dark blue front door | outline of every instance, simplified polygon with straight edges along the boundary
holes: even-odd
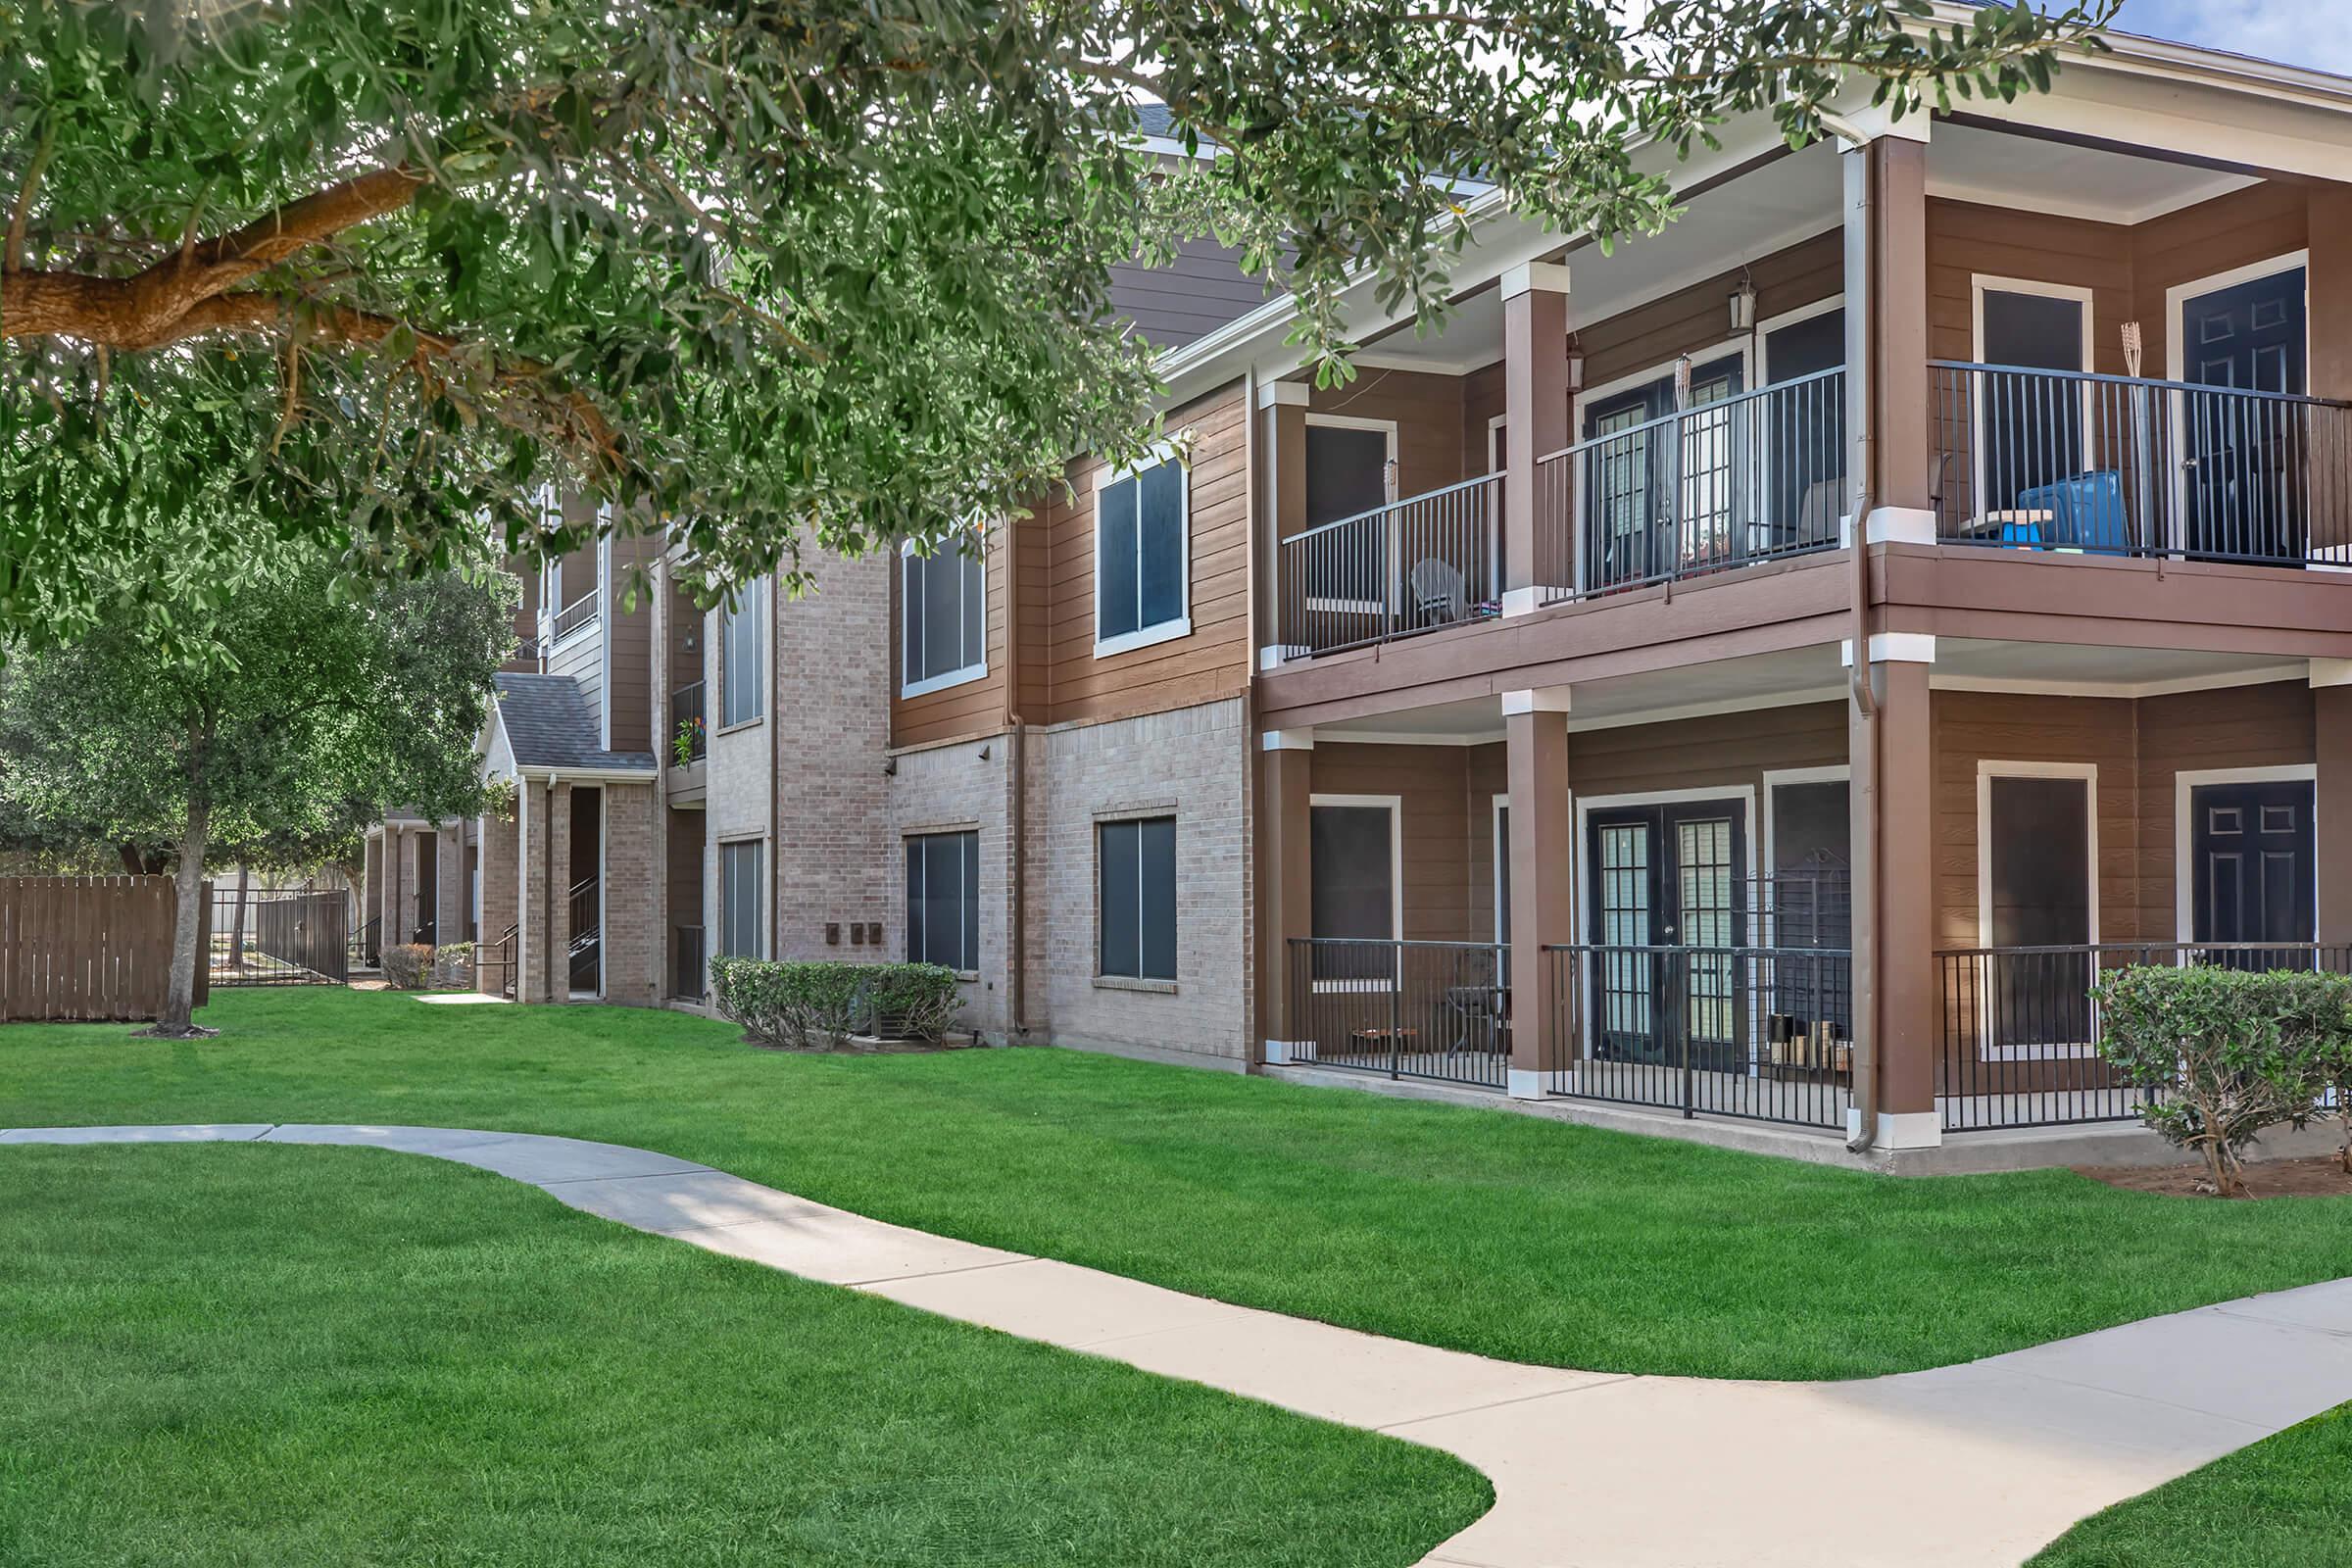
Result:
[[[2194,556],[2272,563],[2301,563],[2308,534],[2308,416],[2303,406],[2264,399],[2185,395],[2180,440],[2186,476],[2186,548]],[[2180,324],[2183,377],[2195,385],[2292,395],[2304,394],[2308,378],[2306,271],[2299,268],[2185,300]]]
[[[2314,940],[2316,868],[2315,787],[2309,780],[2202,785],[2190,789],[2192,904],[2190,940],[2200,943],[2308,943]]]

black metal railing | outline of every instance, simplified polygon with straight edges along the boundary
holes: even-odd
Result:
[[[1293,938],[1288,945],[1294,1062],[1496,1089],[1506,1087],[1510,1046],[1506,948],[1489,944]]]
[[[569,988],[575,992],[594,992],[600,990],[601,939],[601,893],[599,879],[592,875],[572,885],[568,895],[569,925],[567,976]]]
[[[342,984],[348,979],[351,951],[348,895],[343,890],[254,893],[216,886],[212,892],[210,983],[215,986]]]
[[[381,919],[380,915],[368,918],[351,933],[348,946],[347,968],[375,967],[380,964],[380,941]]]
[[[477,944],[474,956],[476,988],[487,994],[500,995],[511,1000],[516,995],[516,949],[518,938],[518,924],[510,924],[494,942]],[[485,983],[494,974],[498,982],[495,992]]]
[[[1851,955],[1848,950],[1813,947],[1713,947],[1567,945],[1544,948],[1564,1062],[1545,1076],[1547,1092],[1575,1098],[1718,1116],[1833,1128],[1843,1127],[1852,1100],[1853,1029]]]
[[[1844,369],[1834,368],[1596,434],[1538,460],[1535,492],[1535,560],[1542,604],[1553,604],[1699,576],[1786,557],[1839,548],[1845,497]]]
[[[671,736],[669,761],[683,767],[703,759],[707,756],[708,734],[705,682],[699,680],[680,687],[672,693],[670,708]]]
[[[700,1002],[706,994],[705,969],[705,933],[702,925],[678,925],[673,927],[673,962],[671,995],[674,999]]]
[[[2141,1112],[2140,1093],[2108,1065],[2099,1049],[2099,1022],[2092,991],[2104,975],[2133,965],[2212,964],[2254,969],[2285,968],[2352,972],[2352,948],[2302,944],[2102,944],[1956,950],[1937,953],[1941,1009],[1936,1094],[1943,1129],[1950,1132],[2132,1120]]]
[[[2352,564],[2352,403],[2142,378],[1932,361],[1932,486],[1939,539],[1946,543],[2127,557],[2169,557],[2263,564]]]
[[[1494,617],[1501,612],[1501,475],[1491,473],[1311,528],[1283,540],[1279,548],[1280,639],[1287,657],[1304,657],[1373,644]]]
[[[597,624],[600,613],[599,593],[593,588],[562,609],[555,617],[552,630],[552,640],[559,643],[573,634]]]

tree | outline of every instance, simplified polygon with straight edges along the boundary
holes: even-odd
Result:
[[[1796,140],[1859,83],[1898,108],[2044,87],[2061,46],[2086,46],[2120,0],[1986,6],[1940,27],[1926,0],[1271,0],[1199,7],[1106,1],[1046,8],[976,0],[0,0],[0,623],[50,635],[96,622],[108,585],[132,582],[157,620],[210,554],[185,550],[193,519],[264,514],[367,565],[444,565],[491,524],[511,551],[574,549],[581,533],[546,519],[538,496],[586,492],[622,527],[674,523],[688,578],[712,591],[779,565],[797,587],[799,540],[853,555],[896,535],[928,539],[1041,491],[1076,451],[1128,456],[1148,445],[1149,352],[1109,316],[1108,266],[1165,254],[1180,225],[1211,225],[1300,301],[1299,340],[1345,377],[1341,290],[1369,270],[1388,303],[1438,318],[1449,258],[1468,242],[1457,178],[1491,182],[1527,218],[1614,236],[1665,222],[1674,192],[1635,159],[1651,142],[1686,153],[1731,116],[1768,112]],[[1130,135],[1143,97],[1169,105],[1184,141],[1222,153],[1174,170]]]
[[[484,799],[473,744],[488,714],[493,673],[513,644],[514,583],[448,572],[353,590],[318,549],[258,541],[243,573],[202,602],[177,606],[169,648],[142,613],[120,608],[73,643],[18,646],[0,678],[0,794],[27,819],[121,843],[167,835],[174,845],[176,909],[172,976],[157,1034],[190,1035],[202,887],[207,860],[281,864],[349,858],[359,832],[396,807],[439,816],[470,814]]]

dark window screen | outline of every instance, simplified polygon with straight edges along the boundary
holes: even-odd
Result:
[[[967,972],[978,969],[978,835],[976,831],[916,836],[906,840],[907,950],[908,961],[933,963]]]
[[[1176,976],[1175,820],[1171,817],[1101,824],[1098,828],[1101,912],[1100,973],[1109,976],[1173,980]]]
[[[1186,612],[1186,469],[1171,460],[1102,487],[1097,496],[1099,567],[1098,638],[1108,639],[1180,619]]]
[[[1989,782],[1990,945],[1997,947],[2075,945],[2089,941],[2088,787],[2084,779],[1994,777]]]
[[[721,679],[722,724],[733,725],[761,716],[761,596],[758,582],[746,587],[737,608],[722,614]]]
[[[1844,360],[1844,317],[1841,309],[1836,309],[1773,330],[1766,335],[1766,354],[1770,382],[1781,383],[1839,366]]]
[[[759,922],[761,845],[755,841],[720,845],[721,917],[718,952],[727,956],[757,956],[760,949]]]
[[[1311,925],[1314,937],[1388,941],[1396,937],[1393,847],[1394,812],[1385,806],[1334,806],[1311,808],[1310,852],[1312,859]]]
[[[904,558],[902,612],[906,629],[904,681],[908,684],[981,665],[985,581],[977,539],[967,546],[944,545],[929,559],[911,554]]]
[[[1997,511],[2019,508],[2024,492],[2075,476],[2083,469],[2083,383],[2042,377],[1986,372],[1982,393],[1983,466],[1987,507]],[[2083,362],[2083,303],[2078,300],[1987,289],[1983,296],[1983,354],[1987,365],[2074,372],[2088,368]]]
[[[1309,425],[1305,432],[1305,523],[1311,527],[1384,507],[1387,499],[1388,433],[1384,430]]]

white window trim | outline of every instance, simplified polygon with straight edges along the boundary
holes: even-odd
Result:
[[[1498,475],[1502,471],[1498,464],[1498,448],[1502,433],[1507,424],[1507,414],[1498,414],[1490,416],[1487,422],[1487,470],[1490,475]]]
[[[1761,829],[1763,841],[1758,866],[1773,868],[1776,880],[1778,875],[1776,791],[1780,786],[1827,783],[1851,783],[1851,769],[1848,763],[1819,766],[1764,770],[1761,776]],[[1853,825],[1849,802],[1849,844]]]
[[[1759,320],[1754,330],[1756,379],[1760,386],[1771,383],[1768,338],[1772,333],[1816,318],[1843,310],[1845,297],[1842,290],[1818,301]]]
[[[2280,782],[2308,782],[2314,784],[2315,847],[2318,843],[2318,771],[2316,763],[2178,770],[2175,775],[2175,821],[2176,943],[2193,944],[2194,915],[2193,825],[2191,820],[2192,791],[2200,786]],[[2315,876],[2313,912],[2316,926],[2319,877]],[[2320,865],[2326,865],[2325,858],[2317,858]]]
[[[2026,761],[1981,759],[1978,765],[1976,813],[1977,855],[1978,950],[1991,950],[1991,781],[1998,778],[2081,780],[2086,790],[2085,840],[2087,944],[2095,948],[2100,942],[2100,922],[2098,824],[2098,764],[2094,762]],[[1998,1047],[1991,1045],[1991,987],[1984,987],[1981,1001],[1977,1049],[1979,1059],[1988,1061],[2072,1059],[2096,1056],[2099,1026],[2095,1001],[2090,1006],[2090,1041],[2076,1043]]]
[[[917,558],[912,540],[901,542],[899,599],[901,624],[899,657],[902,672],[901,698],[911,698],[970,683],[987,676],[988,621],[987,613],[988,570],[984,540],[982,544],[980,605],[981,630],[981,662],[911,682],[904,680],[906,658],[906,597],[905,583],[906,563]]]
[[[1310,793],[1310,838],[1312,809],[1316,807],[1347,807],[1384,808],[1390,813],[1392,895],[1392,942],[1403,941],[1403,888],[1401,839],[1401,795],[1334,794]],[[1372,976],[1359,978],[1311,980],[1310,987],[1314,993],[1332,993],[1370,989],[1388,989],[1395,980],[1384,981]],[[1311,914],[1311,874],[1309,898]]]
[[[1491,874],[1494,915],[1492,931],[1494,945],[1499,949],[1505,945],[1504,932],[1507,922],[1506,902],[1503,895],[1504,869],[1510,849],[1505,840],[1503,817],[1511,802],[1507,792],[1494,794],[1492,799],[1491,848],[1493,864]]]
[[[1176,617],[1106,638],[1101,635],[1102,593],[1102,527],[1100,503],[1102,492],[1111,485],[1170,463],[1180,463],[1173,443],[1156,443],[1150,460],[1124,468],[1105,465],[1097,473],[1094,490],[1094,603],[1092,612],[1096,632],[1093,655],[1098,660],[1188,636],[1193,630],[1190,598],[1191,580],[1191,488],[1189,467],[1179,465],[1184,480],[1179,489],[1181,506],[1179,523],[1182,563],[1179,577],[1181,611]],[[1139,508],[1138,549],[1141,544]]]
[[[1985,295],[1990,291],[2079,302],[2082,307],[2082,338],[2076,370],[2088,375],[2095,368],[2095,296],[2090,287],[1981,273],[1971,273],[1972,364],[1984,365]],[[1981,399],[1971,393],[1968,414],[1973,460],[1971,501],[1981,514],[1986,490],[1987,442],[1979,426],[1982,419]],[[2092,385],[2082,384],[2082,450],[2079,455],[2082,471],[2089,472],[2098,466]]]
[[[1385,505],[1394,505],[1399,498],[1399,425],[1397,419],[1309,412],[1303,416],[1304,427],[1381,432],[1387,436],[1382,478]]]

